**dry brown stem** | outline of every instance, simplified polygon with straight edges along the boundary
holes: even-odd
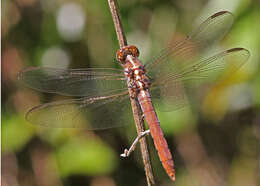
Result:
[[[115,0],[108,0],[109,5],[113,20],[116,31],[116,32],[120,47],[121,48],[127,45],[127,41],[124,33],[122,25],[119,11],[117,1]],[[145,136],[144,138],[140,139],[140,144],[142,156],[143,159],[147,182],[148,186],[149,186],[154,183],[154,179],[150,160],[149,152]],[[130,99],[135,123],[138,135],[145,131],[144,122],[142,118],[143,113],[137,100],[135,99]],[[129,90],[130,97],[134,97],[135,96],[130,94],[133,92]]]

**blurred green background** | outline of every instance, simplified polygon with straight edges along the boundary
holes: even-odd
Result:
[[[79,129],[63,129],[45,128],[29,124],[24,118],[25,112],[30,108],[41,103],[55,100],[61,98],[55,95],[39,93],[23,86],[17,80],[17,75],[20,70],[29,66],[43,66],[65,68],[104,67],[120,68],[115,59],[115,53],[118,48],[118,44],[112,20],[107,1],[74,0],[3,0],[2,5],[2,54],[1,58],[2,76],[2,113],[2,138],[2,184],[10,186],[55,186],[87,186],[146,185],[144,170],[139,148],[126,160],[119,157],[125,148],[129,147],[136,135],[134,124],[129,117],[129,126],[96,132]],[[163,169],[154,148],[151,137],[148,137],[153,169],[157,185],[200,186],[255,186],[260,185],[260,73],[259,65],[260,61],[260,0],[160,0],[118,0],[123,23],[129,44],[135,44],[140,50],[142,59],[147,59],[161,49],[174,34],[181,35],[189,34],[194,27],[214,13],[223,10],[230,10],[236,18],[232,29],[217,47],[221,49],[228,49],[234,47],[245,47],[252,53],[250,59],[237,74],[225,81],[221,82],[208,93],[201,102],[201,107],[196,111],[189,109],[185,109],[174,112],[158,112],[159,117],[170,148],[173,154],[177,173],[175,184],[170,180]]]

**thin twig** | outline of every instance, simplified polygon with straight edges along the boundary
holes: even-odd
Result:
[[[130,156],[130,155],[135,149],[137,144],[139,143],[140,139],[149,134],[150,134],[150,130],[147,130],[143,132],[139,135],[138,135],[132,144],[129,149],[125,149],[124,151],[125,152],[120,155],[122,157],[126,157]]]
[[[109,5],[113,20],[116,31],[117,37],[119,42],[120,48],[121,48],[127,45],[127,43],[126,36],[125,36],[121,20],[119,10],[118,5],[116,0],[108,0]]]
[[[120,17],[119,9],[118,8],[117,1],[115,0],[108,0],[109,5],[113,20],[116,31],[116,32],[120,47],[121,48],[127,45],[127,41],[124,33]],[[143,159],[147,182],[148,186],[155,183],[151,165],[150,159],[146,138],[142,138],[141,140],[140,138],[140,144],[142,156]],[[145,131],[144,123],[143,118],[143,114],[139,104],[137,100],[135,99],[130,99],[135,123],[138,135]],[[129,90],[130,97],[134,97],[133,92]]]

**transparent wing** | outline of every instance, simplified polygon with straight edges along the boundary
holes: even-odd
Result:
[[[162,84],[153,86],[150,88],[150,92],[153,103],[159,110],[167,112],[167,111],[171,111],[180,109],[189,105],[189,102],[183,82],[177,80],[163,85]]]
[[[208,84],[213,82],[219,79],[223,79],[231,75],[241,67],[248,59],[250,55],[249,51],[245,49],[241,48],[232,48],[234,49],[227,50],[216,55],[188,66],[184,65],[182,68],[181,66],[172,73],[165,76],[159,77],[154,81],[152,82],[151,93],[152,98],[156,99],[166,105],[166,110],[170,110],[177,109],[181,107],[186,106],[188,102],[187,96],[185,93],[187,89],[194,88],[190,90],[193,90],[203,84]]]
[[[18,78],[28,86],[34,89],[42,92],[55,93],[68,96],[96,96],[110,94],[115,94],[127,90],[127,87],[124,75],[122,71],[117,69],[104,68],[100,69],[91,68],[85,69],[64,69],[48,68],[36,67],[32,67],[24,70],[20,72]]]
[[[26,115],[26,119],[32,124],[44,126],[48,127],[61,128],[85,128],[89,130],[105,129],[115,127],[121,126],[132,122],[127,115],[127,114],[131,113],[131,108],[129,98],[127,90],[126,92],[112,96],[100,97],[86,98],[72,99],[54,102],[49,103],[40,105],[35,107],[28,111]]]
[[[233,23],[234,18],[231,12],[225,11],[221,11],[211,16],[205,21],[185,39],[175,43],[171,44],[156,57],[146,63],[146,68],[149,76],[155,78],[158,76],[164,75],[170,73],[181,64],[181,65],[186,64],[188,65],[192,63],[197,61],[204,52],[224,37],[229,30]]]

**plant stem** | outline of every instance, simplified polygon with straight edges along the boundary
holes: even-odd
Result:
[[[118,5],[116,0],[108,0],[108,2],[112,16],[116,32],[120,47],[121,48],[127,45],[127,41],[124,33],[119,11]],[[145,174],[146,172],[146,178],[148,186],[155,183],[150,160],[149,152],[145,136],[144,138],[140,139],[140,144],[142,156],[144,164]],[[145,131],[144,123],[143,118],[143,114],[139,104],[137,100],[136,99],[132,99],[132,97],[134,97],[133,93],[132,93],[129,88],[129,91],[133,115],[138,135]],[[130,87],[130,85],[127,86]]]

